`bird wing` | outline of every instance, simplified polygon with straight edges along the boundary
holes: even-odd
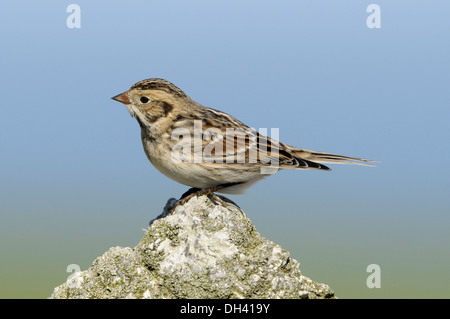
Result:
[[[186,116],[181,120],[177,121],[177,127],[186,130],[186,134],[190,135],[191,138],[186,137],[180,142],[184,148],[182,157],[184,161],[196,163],[206,162],[211,163],[223,163],[234,164],[238,163],[246,165],[267,166],[282,168],[317,169],[330,170],[327,166],[315,162],[292,153],[289,146],[267,136],[261,134],[254,129],[249,127],[228,114],[210,108],[206,108],[201,111],[203,113],[200,120],[198,116],[195,118]]]

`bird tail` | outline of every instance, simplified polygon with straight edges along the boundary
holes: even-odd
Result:
[[[361,158],[345,156],[327,153],[313,151],[302,149],[291,149],[292,153],[296,156],[305,159],[309,161],[322,163],[333,164],[347,164],[354,165],[369,166],[373,167],[376,166],[368,163],[372,163],[377,162],[370,160]]]

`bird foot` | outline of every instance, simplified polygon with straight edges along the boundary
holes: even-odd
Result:
[[[186,204],[191,198],[195,196],[199,197],[205,195],[215,204],[219,204],[225,207],[229,206],[231,204],[235,206],[240,210],[242,209],[232,201],[224,197],[218,195],[214,193],[214,192],[227,187],[234,185],[235,184],[225,184],[223,185],[218,185],[203,189],[196,188],[192,188],[185,192],[181,197],[173,206],[168,214],[173,214],[175,210],[178,206]]]

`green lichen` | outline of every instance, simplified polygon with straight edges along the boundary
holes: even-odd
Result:
[[[52,298],[253,298],[333,298],[334,294],[327,285],[317,283],[301,275],[298,261],[291,258],[286,250],[261,236],[251,222],[239,208],[231,204],[223,206],[213,202],[205,195],[199,198],[193,197],[188,203],[178,207],[173,214],[164,213],[153,221],[146,233],[135,248],[113,247],[102,256],[95,260],[90,268],[78,274],[59,287],[55,288]]]

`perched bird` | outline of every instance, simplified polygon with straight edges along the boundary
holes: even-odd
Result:
[[[211,194],[215,192],[231,194],[239,194],[256,182],[280,169],[307,169],[330,170],[324,163],[373,166],[366,163],[372,161],[365,159],[312,151],[288,145],[262,134],[231,116],[223,112],[203,106],[193,100],[179,88],[167,80],[156,78],[152,78],[138,82],[125,92],[111,98],[126,105],[130,113],[138,122],[141,128],[141,136],[144,150],[149,160],[161,173],[182,184],[193,187],[180,198],[185,199],[197,194]]]

